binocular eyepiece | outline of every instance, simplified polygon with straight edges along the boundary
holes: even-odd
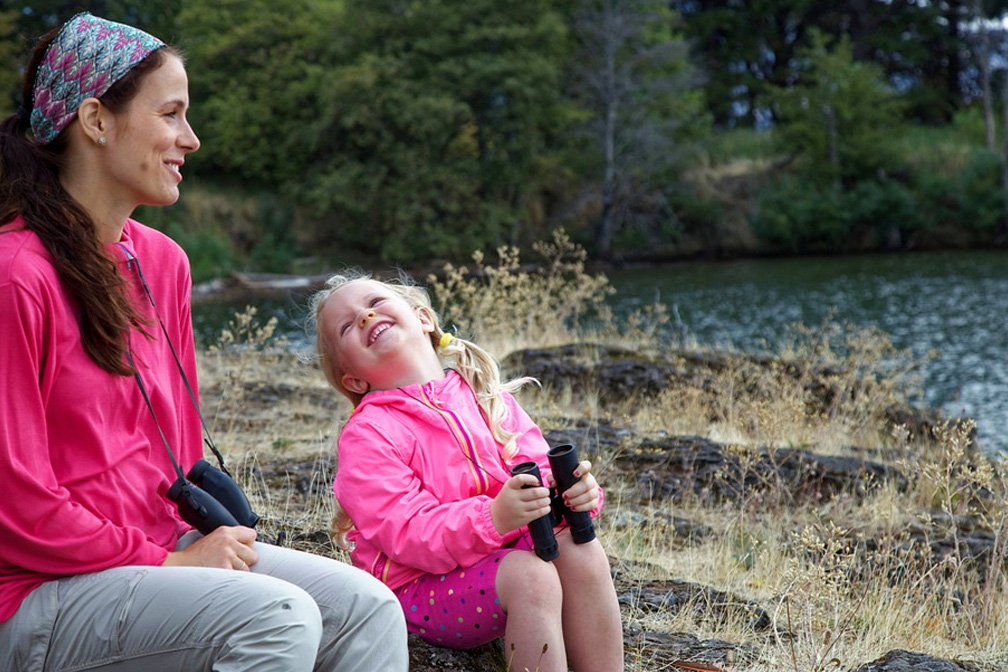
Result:
[[[184,479],[179,477],[168,490],[167,497],[176,504],[183,520],[205,535],[222,526],[233,526],[242,525],[253,528],[261,518],[253,512],[245,494],[228,473],[214,467],[207,460],[200,459],[195,464]]]
[[[562,495],[579,480],[573,474],[579,463],[576,450],[572,444],[563,444],[548,451],[547,455],[557,488],[551,492],[552,512],[529,523],[528,527],[536,555],[547,562],[558,557],[558,548],[553,529],[554,525],[566,520],[574,542],[580,544],[586,543],[594,539],[596,535],[590,513],[573,511],[564,504]],[[542,481],[537,464],[531,461],[516,465],[511,470],[512,475],[527,473],[534,475],[541,485]]]

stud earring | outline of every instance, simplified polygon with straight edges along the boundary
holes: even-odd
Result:
[[[107,143],[105,136],[100,136],[97,141],[97,144],[101,147],[105,147]]]

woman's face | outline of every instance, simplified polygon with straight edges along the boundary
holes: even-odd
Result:
[[[178,57],[168,54],[161,66],[146,75],[134,98],[122,112],[112,115],[106,145],[101,152],[108,179],[109,195],[117,204],[131,211],[138,205],[170,205],[177,201],[185,156],[199,148],[200,142],[186,118],[189,103],[187,78],[184,66]]]

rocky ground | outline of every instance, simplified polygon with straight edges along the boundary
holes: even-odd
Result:
[[[647,432],[611,421],[556,422],[540,419],[550,444],[573,443],[586,455],[607,456],[606,487],[620,487],[624,495],[618,516],[602,516],[599,526],[661,528],[672,544],[700,544],[711,531],[704,523],[666,514],[654,519],[654,503],[689,498],[716,506],[766,487],[790,492],[788,506],[804,507],[840,496],[858,498],[877,487],[905,488],[908,477],[889,450],[851,447],[845,454],[821,454],[813,447],[761,447],[744,460],[728,445],[702,436]],[[628,669],[653,671],[683,669],[742,671],[758,665],[763,656],[759,632],[767,644],[787,635],[765,605],[717,587],[670,579],[666,569],[622,556],[620,548],[608,548],[617,592],[626,616],[624,633]],[[732,356],[712,354],[644,355],[608,347],[574,346],[516,353],[505,361],[505,367],[537,377],[547,389],[590,388],[601,406],[631,397],[645,400],[671,387],[686,384],[702,389],[726,366]],[[331,495],[332,465],[330,457],[280,457],[258,460],[255,477],[271,490],[271,498],[286,502],[290,512],[304,511]],[[974,520],[942,520],[937,515],[928,523],[907,531],[908,544],[938,559],[949,553],[953,544],[979,560],[997,556],[995,535]],[[496,672],[506,669],[504,646],[498,642],[474,651],[452,651],[411,639],[411,669],[420,672]],[[850,672],[977,672],[1004,668],[932,657],[914,651],[894,649],[857,668],[825,664],[817,669]],[[704,638],[695,634],[642,626],[641,614],[652,612],[673,616],[681,609],[691,609],[694,621],[742,623],[758,636],[744,643]],[[266,521],[264,533],[283,543],[326,554],[336,553],[320,517],[307,524],[278,520]],[[925,436],[938,419],[930,413],[897,403],[884,412],[919,436]],[[851,392],[832,388],[826,371],[810,386],[810,396],[828,410],[837,394]],[[270,384],[259,388],[266,397],[257,403],[274,406],[285,390]],[[748,357],[747,366],[766,367],[768,362]],[[797,375],[776,363],[778,375]],[[868,558],[872,539],[860,541]],[[210,388],[203,393],[208,400],[221,391]]]

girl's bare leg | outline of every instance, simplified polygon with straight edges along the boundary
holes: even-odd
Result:
[[[608,561],[603,548],[597,539],[585,544],[574,544],[568,530],[557,532],[559,556],[554,562],[561,581],[563,592],[562,618],[564,639],[572,667],[577,672],[617,672],[624,669],[623,635],[620,611]]]
[[[568,672],[561,620],[565,610],[560,579],[553,564],[539,559],[533,552],[515,550],[502,560],[496,576],[496,587],[501,606],[507,615],[505,631],[505,652],[510,672]]]

